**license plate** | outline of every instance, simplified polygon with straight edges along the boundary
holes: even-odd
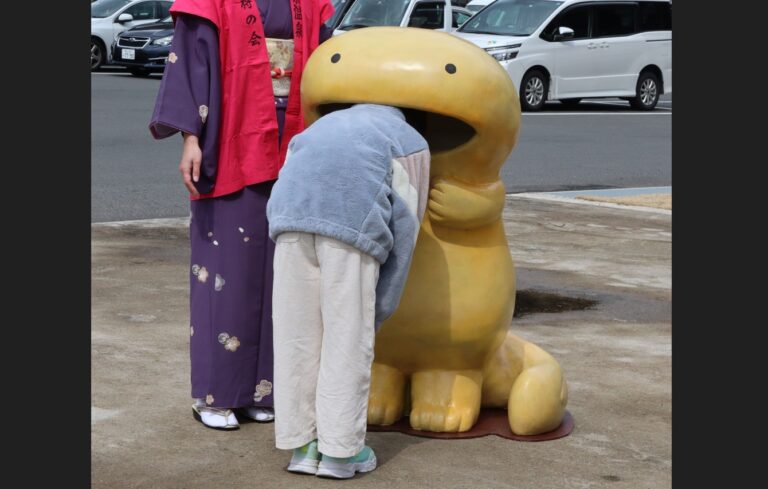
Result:
[[[133,49],[122,49],[121,52],[122,59],[129,60],[135,60],[135,50]]]

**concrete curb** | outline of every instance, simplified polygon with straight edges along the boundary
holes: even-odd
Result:
[[[670,210],[647,207],[626,205],[603,202],[592,201],[559,195],[554,193],[517,193],[515,194],[507,194],[507,200],[518,198],[524,199],[548,201],[583,205],[587,205],[637,211],[665,215],[672,215],[672,211]]]

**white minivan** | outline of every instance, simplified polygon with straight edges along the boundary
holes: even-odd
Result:
[[[355,0],[334,32],[335,36],[353,29],[377,26],[391,26],[414,27],[446,31],[452,31],[452,6],[450,0]]]
[[[584,98],[619,97],[629,101],[632,107],[639,110],[653,110],[661,94],[672,92],[672,65],[671,0],[496,0],[474,16],[453,34],[474,43],[496,58],[508,72],[519,91],[522,109],[528,111],[540,110],[547,100],[557,100],[566,105],[574,105]]]

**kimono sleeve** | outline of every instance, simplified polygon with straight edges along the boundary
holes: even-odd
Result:
[[[196,16],[180,14],[176,19],[173,39],[166,67],[157,97],[153,115],[150,125],[150,130],[154,138],[159,139],[170,136],[180,131],[201,137],[207,123],[213,122],[212,106],[218,108],[219,100],[212,100],[212,90],[218,89],[219,67],[218,35],[215,27],[211,22]]]
[[[199,139],[202,155],[200,180],[194,184],[200,193],[208,193],[213,189],[218,161],[218,135],[220,124],[221,94],[221,82],[218,31],[212,21],[193,15],[181,13],[176,15],[173,39],[168,59],[157,97],[153,115],[148,129],[155,139],[166,138],[179,132],[196,135]]]

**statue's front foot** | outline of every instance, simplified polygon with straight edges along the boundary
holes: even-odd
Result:
[[[411,378],[411,385],[412,407],[410,414],[410,424],[413,429],[438,432],[462,432],[470,430],[479,416],[482,385],[482,374],[480,370],[444,371],[432,370],[414,373]]]
[[[401,418],[403,414],[405,389],[405,379],[404,374],[394,367],[374,362],[372,366],[371,381],[368,404],[368,424],[375,425],[391,425]]]

